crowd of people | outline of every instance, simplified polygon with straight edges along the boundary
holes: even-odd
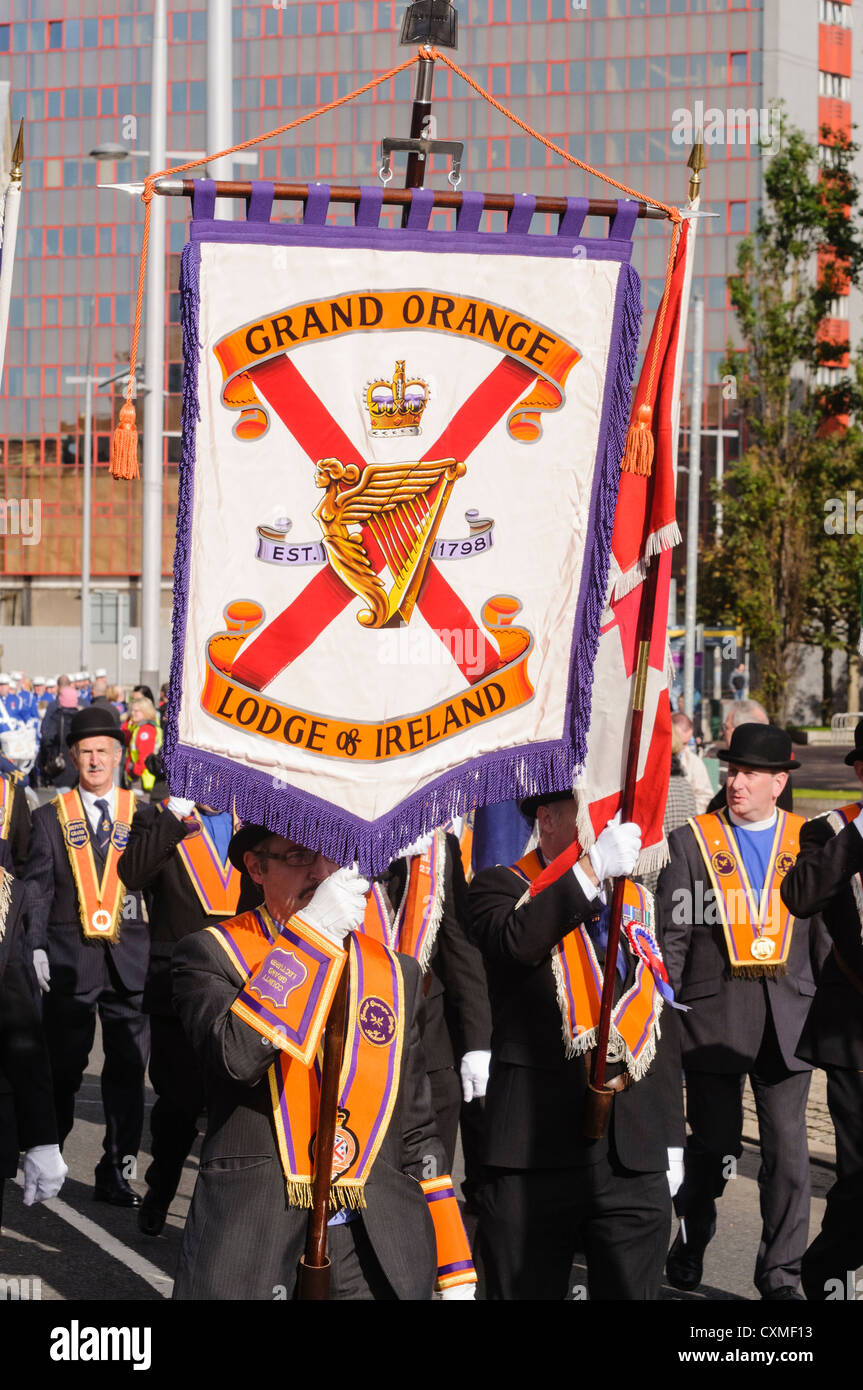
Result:
[[[761,1143],[761,1243],[753,1253],[755,1288],[767,1300],[825,1299],[863,1257],[863,945],[863,804],[854,802],[807,824],[789,805],[792,742],[752,700],[732,701],[717,754],[728,774],[718,793],[705,781],[686,715],[674,714],[667,825],[670,860],[651,885],[634,877],[642,832],[615,816],[573,865],[577,812],[571,791],[531,797],[521,805],[535,832],[517,863],[472,869],[460,822],[413,842],[374,884],[326,859],[315,847],[158,789],[161,721],[149,690],[133,690],[123,712],[94,679],[86,691],[70,677],[50,710],[71,710],[61,752],[72,775],[54,782],[59,794],[30,814],[19,778],[0,776],[0,1072],[15,1103],[0,1089],[0,1184],[24,1152],[25,1202],[56,1194],[67,1169],[61,1153],[100,1018],[105,1136],[92,1190],[96,1200],[131,1209],[140,1232],[155,1240],[163,1229],[203,1113],[207,1127],[174,1286],[180,1300],[294,1297],[313,1192],[324,1020],[334,996],[342,1000],[345,1063],[339,1084],[326,1232],[333,1299],[421,1298],[566,1299],[575,1255],[583,1253],[591,1299],[657,1299],[663,1275],[680,1291],[698,1288],[722,1192],[742,1148],[742,1092],[748,1076],[755,1096]],[[805,1104],[813,1066],[826,1069],[838,1167],[821,1233],[807,1249],[810,1196]],[[612,881],[623,879],[623,934],[615,967],[611,1035],[599,1128],[586,1124],[608,934]],[[142,1137],[146,1062],[155,1100],[143,1197],[130,1178]],[[450,1175],[460,1127],[466,1174],[463,1205],[478,1216],[472,1255]],[[863,719],[845,763],[863,785]]]
[[[20,671],[0,672],[0,754],[16,771],[24,773],[30,788],[73,786],[76,777],[69,758],[68,731],[76,711],[92,706],[107,707],[116,713],[126,736],[127,751],[122,770],[123,784],[141,786],[149,793],[161,777],[157,758],[162,742],[162,723],[167,705],[168,683],[162,685],[157,705],[149,686],[126,687],[110,683],[104,668],[91,673],[79,672],[47,678],[42,675],[29,676]]]

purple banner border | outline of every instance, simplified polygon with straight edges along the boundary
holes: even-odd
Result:
[[[179,481],[170,693],[163,752],[172,792],[225,810],[235,803],[239,817],[313,846],[340,864],[358,861],[362,872],[381,874],[405,843],[473,807],[569,787],[584,761],[600,620],[604,605],[620,466],[631,409],[631,389],[641,316],[640,281],[630,264],[632,241],[614,236],[607,241],[557,235],[380,229],[214,222],[195,220],[181,260],[181,314],[184,347],[183,442]],[[273,776],[179,742],[178,730],[187,615],[196,430],[199,418],[198,373],[201,347],[198,334],[200,247],[203,241],[232,241],[462,252],[570,256],[581,246],[587,257],[622,261],[609,349],[606,387],[589,515],[593,544],[585,559],[573,631],[565,720],[568,737],[484,754],[437,778],[377,821],[369,822],[297,788],[280,786],[277,796]],[[616,222],[634,221],[632,210],[623,206]]]

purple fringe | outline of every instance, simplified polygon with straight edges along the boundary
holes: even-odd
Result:
[[[200,412],[198,395],[200,242],[190,242],[182,252],[180,289],[184,352],[184,378],[182,412],[183,442],[179,481],[170,693],[162,750],[172,793],[227,811],[234,804],[240,818],[319,849],[324,855],[342,865],[357,862],[365,875],[381,874],[406,844],[454,817],[482,805],[517,800],[534,793],[569,788],[584,762],[601,613],[604,607],[620,469],[631,410],[631,391],[641,318],[639,277],[630,266],[622,264],[609,364],[615,380],[607,392],[592,503],[593,545],[585,562],[572,651],[566,719],[568,738],[493,752],[442,775],[375,822],[368,822],[262,771],[251,769],[226,757],[181,744],[178,734],[187,614],[196,435]]]
[[[584,574],[591,579],[586,588],[582,579],[583,608],[581,602],[575,624],[566,722],[573,744],[576,762],[580,770],[586,757],[586,743],[590,722],[594,668],[598,649],[601,618],[606,602],[615,511],[620,483],[620,472],[632,410],[632,387],[642,320],[641,282],[637,272],[628,264],[621,267],[611,344],[617,344],[617,361],[608,365],[614,372],[613,384],[607,394],[598,452],[603,455],[597,464],[593,509],[593,541],[591,557],[585,557]]]

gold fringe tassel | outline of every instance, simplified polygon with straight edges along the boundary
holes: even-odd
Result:
[[[367,1205],[364,1193],[364,1185],[353,1182],[343,1182],[338,1180],[331,1185],[329,1206],[334,1210],[346,1206],[355,1211],[362,1211]],[[286,1192],[288,1205],[311,1210],[313,1204],[313,1191],[311,1179],[286,1178]]]

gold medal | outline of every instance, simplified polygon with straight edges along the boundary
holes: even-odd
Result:
[[[750,948],[750,952],[753,957],[761,961],[769,960],[775,953],[776,949],[776,945],[774,941],[766,937],[760,936],[753,941]]]

